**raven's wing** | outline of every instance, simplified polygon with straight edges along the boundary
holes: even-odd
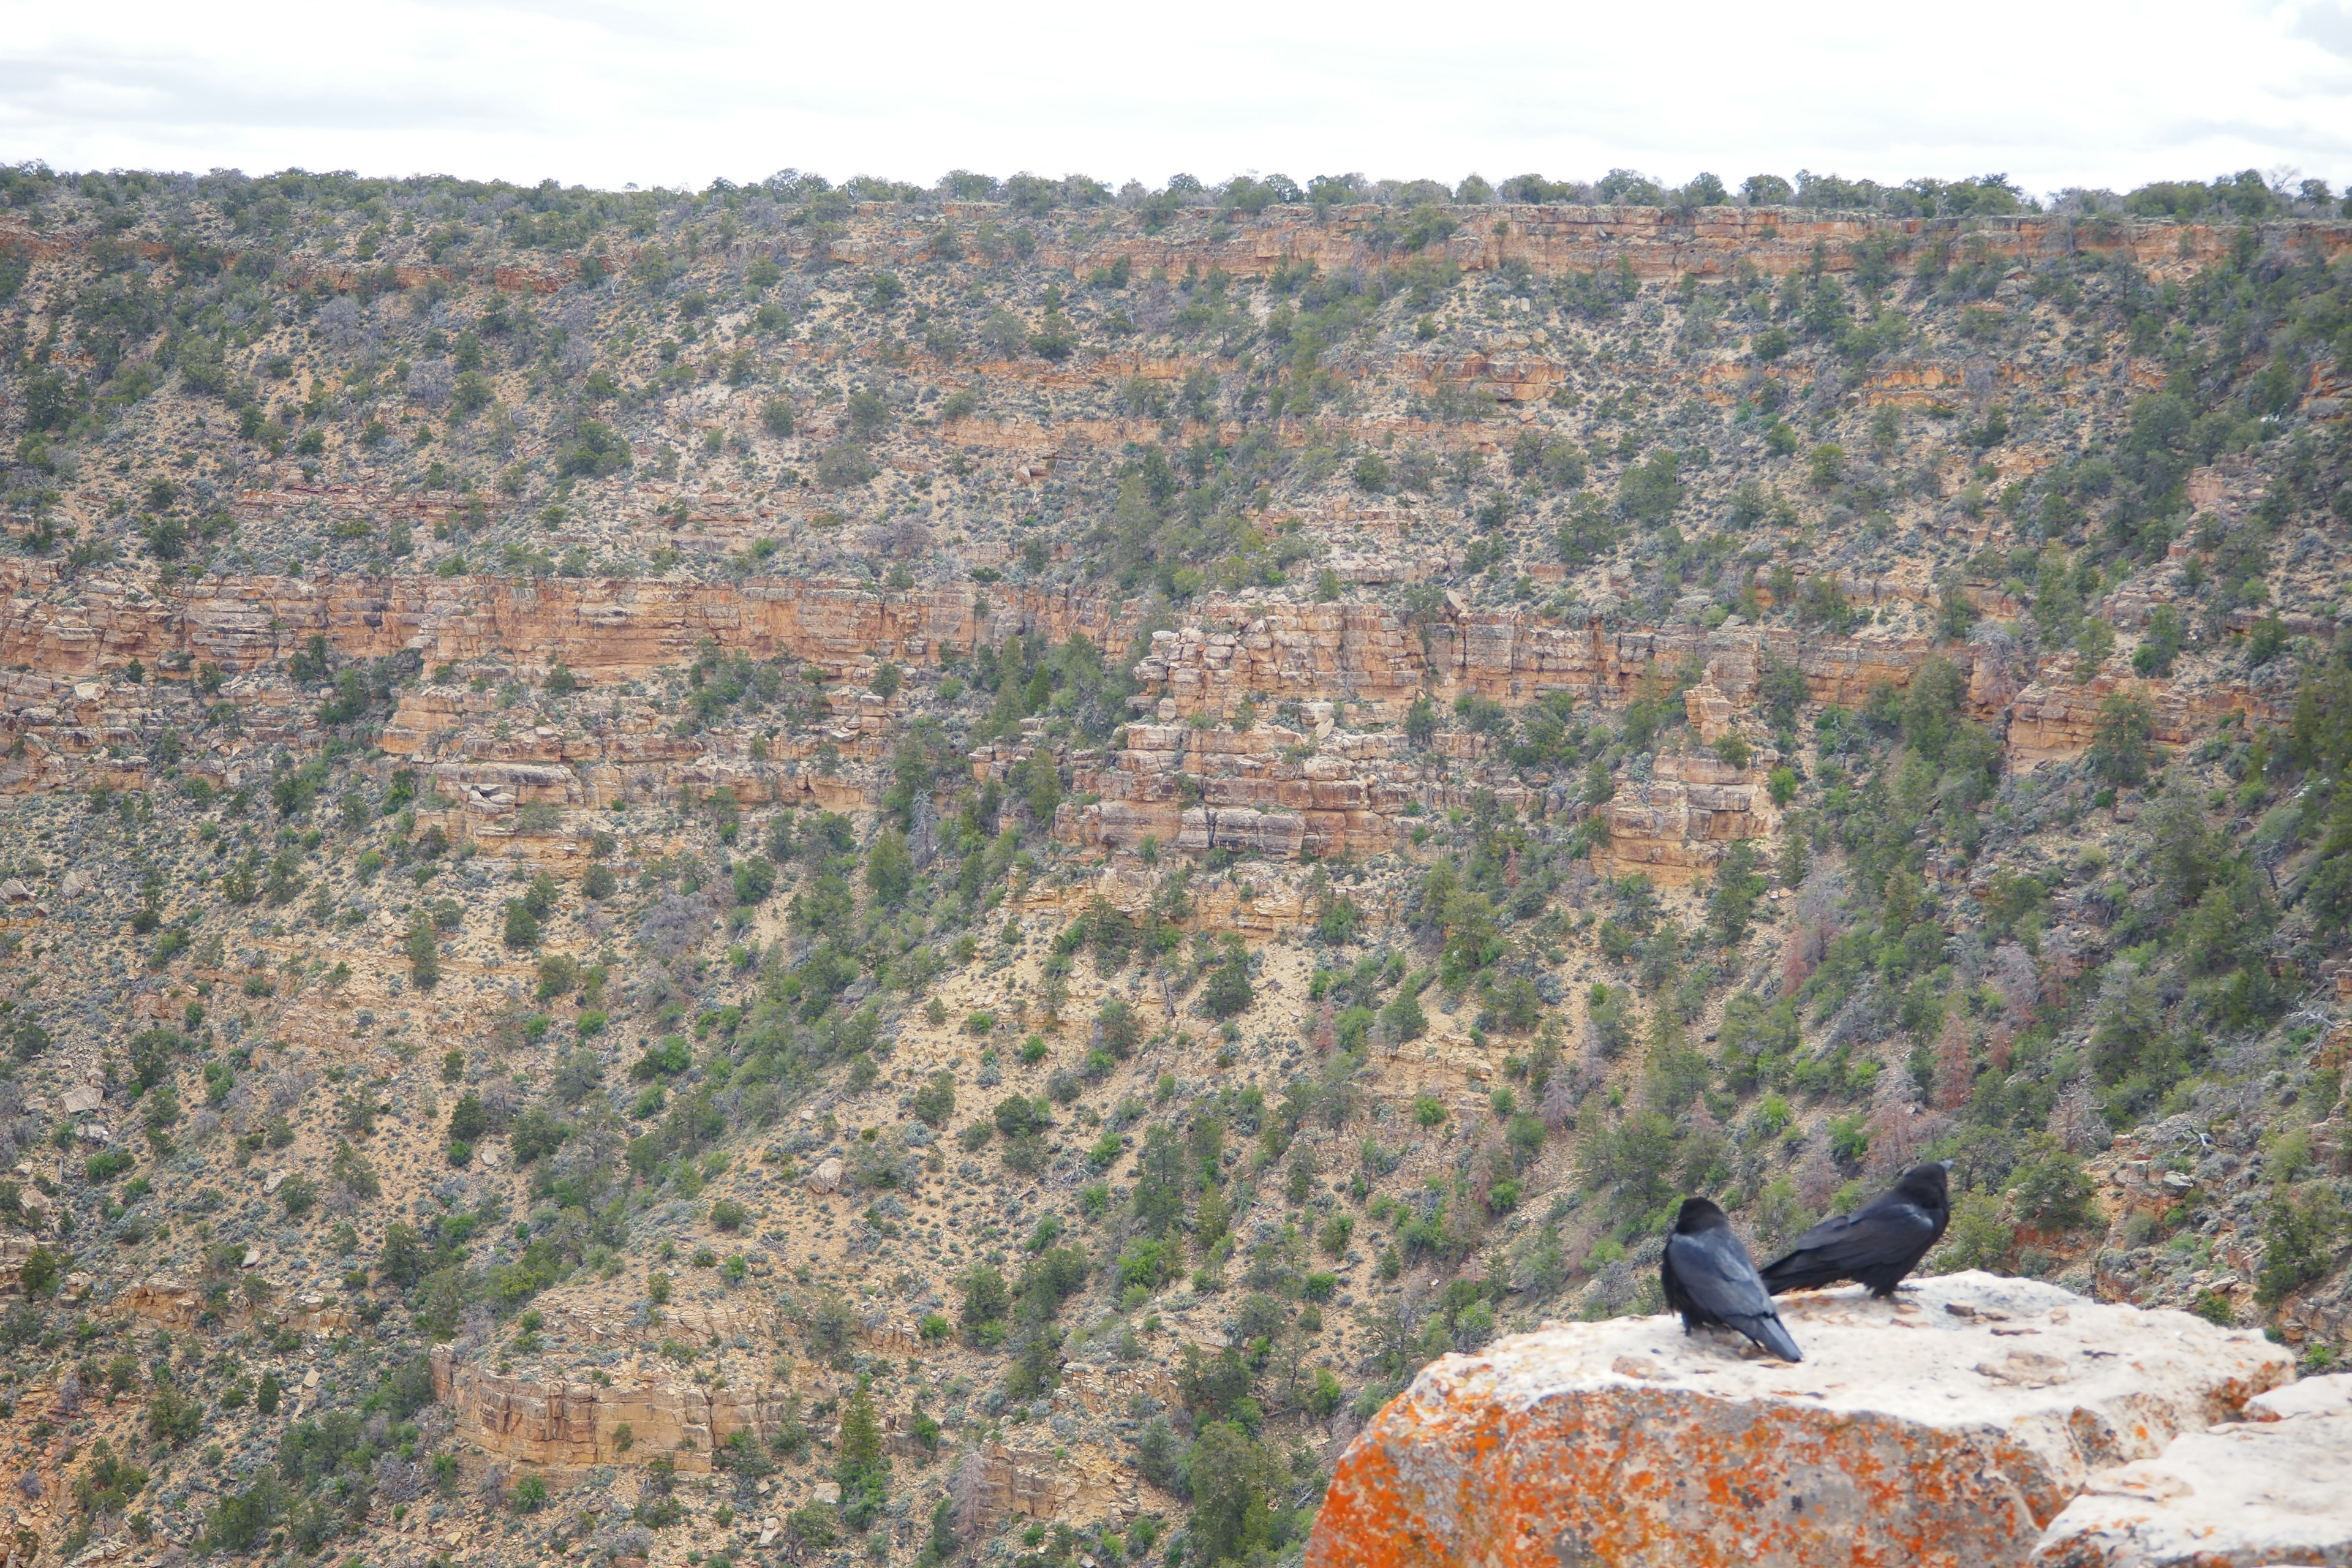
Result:
[[[1935,1218],[1915,1204],[1902,1202],[1868,1205],[1853,1215],[1828,1219],[1801,1236],[1788,1255],[1765,1268],[1760,1278],[1774,1294],[1818,1286],[1853,1277],[1857,1271],[1921,1254],[1935,1239],[1937,1228]]]
[[[1737,1238],[1725,1230],[1696,1235],[1675,1235],[1667,1241],[1667,1257],[1681,1291],[1716,1320],[1725,1322],[1786,1361],[1800,1362],[1802,1356],[1779,1319],[1771,1297]]]

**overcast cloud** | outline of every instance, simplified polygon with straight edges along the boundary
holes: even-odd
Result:
[[[422,0],[338,6],[253,0],[208,5],[0,0],[0,162],[40,158],[58,167],[330,169],[622,185],[755,180],[782,167],[930,181],[950,167],[1161,181],[1181,170],[1213,182],[1239,171],[1496,179],[1525,171],[1586,178],[1625,165],[1667,179],[1810,169],[1887,180],[2005,172],[2034,192],[2256,169],[2352,180],[2352,0],[2239,3],[1719,4],[1252,5],[791,5]]]

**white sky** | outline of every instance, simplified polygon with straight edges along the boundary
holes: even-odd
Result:
[[[637,0],[384,0],[375,3],[0,0],[0,162],[40,158],[58,167],[338,169],[609,185],[751,181],[784,166],[929,182],[951,167],[1160,182],[1180,170],[1213,183],[1238,171],[1446,178],[1533,172],[1589,179],[1621,164],[1668,179],[1811,169],[1887,180],[2005,172],[2036,193],[2256,168],[2352,181],[2352,0],[1953,1],[1928,5],[1793,0],[1670,5],[1496,0],[1465,10],[1441,4],[1238,4],[752,5]]]

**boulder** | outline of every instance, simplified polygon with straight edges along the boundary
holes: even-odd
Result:
[[[2248,1405],[2247,1420],[2179,1436],[2155,1458],[2101,1471],[2048,1527],[2035,1560],[2040,1568],[2258,1568],[2264,1564],[2352,1564],[2352,1373],[2308,1380],[2260,1396]]]
[[[2290,1354],[2252,1332],[2226,1331],[2186,1314],[2093,1303],[2051,1285],[1970,1272],[1920,1281],[1893,1304],[1871,1300],[1857,1288],[1783,1298],[1782,1315],[1807,1358],[1798,1365],[1761,1358],[1736,1336],[1685,1333],[1671,1316],[1554,1325],[1433,1363],[1362,1431],[1339,1462],[1307,1553],[1307,1568],[1399,1568],[1475,1563],[1480,1568],[1791,1568],[1877,1563],[1990,1568],[2032,1563],[2042,1533],[2097,1471],[2157,1456],[2172,1438],[2238,1415],[2248,1400],[2292,1376]]]
[[[845,1169],[843,1162],[836,1156],[828,1156],[811,1171],[805,1179],[807,1186],[813,1191],[828,1194],[837,1192],[842,1185]]]

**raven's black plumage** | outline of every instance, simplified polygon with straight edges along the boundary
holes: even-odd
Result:
[[[1763,1269],[1762,1279],[1774,1295],[1851,1279],[1864,1284],[1875,1297],[1887,1297],[1943,1236],[1949,1218],[1946,1167],[1927,1163],[1908,1169],[1894,1187],[1847,1215],[1827,1219],[1801,1236],[1790,1251]]]
[[[1747,1251],[1720,1208],[1709,1200],[1695,1197],[1685,1200],[1662,1257],[1661,1273],[1667,1302],[1684,1319],[1686,1333],[1703,1323],[1729,1326],[1773,1354],[1791,1363],[1801,1361],[1801,1353],[1785,1327]]]

